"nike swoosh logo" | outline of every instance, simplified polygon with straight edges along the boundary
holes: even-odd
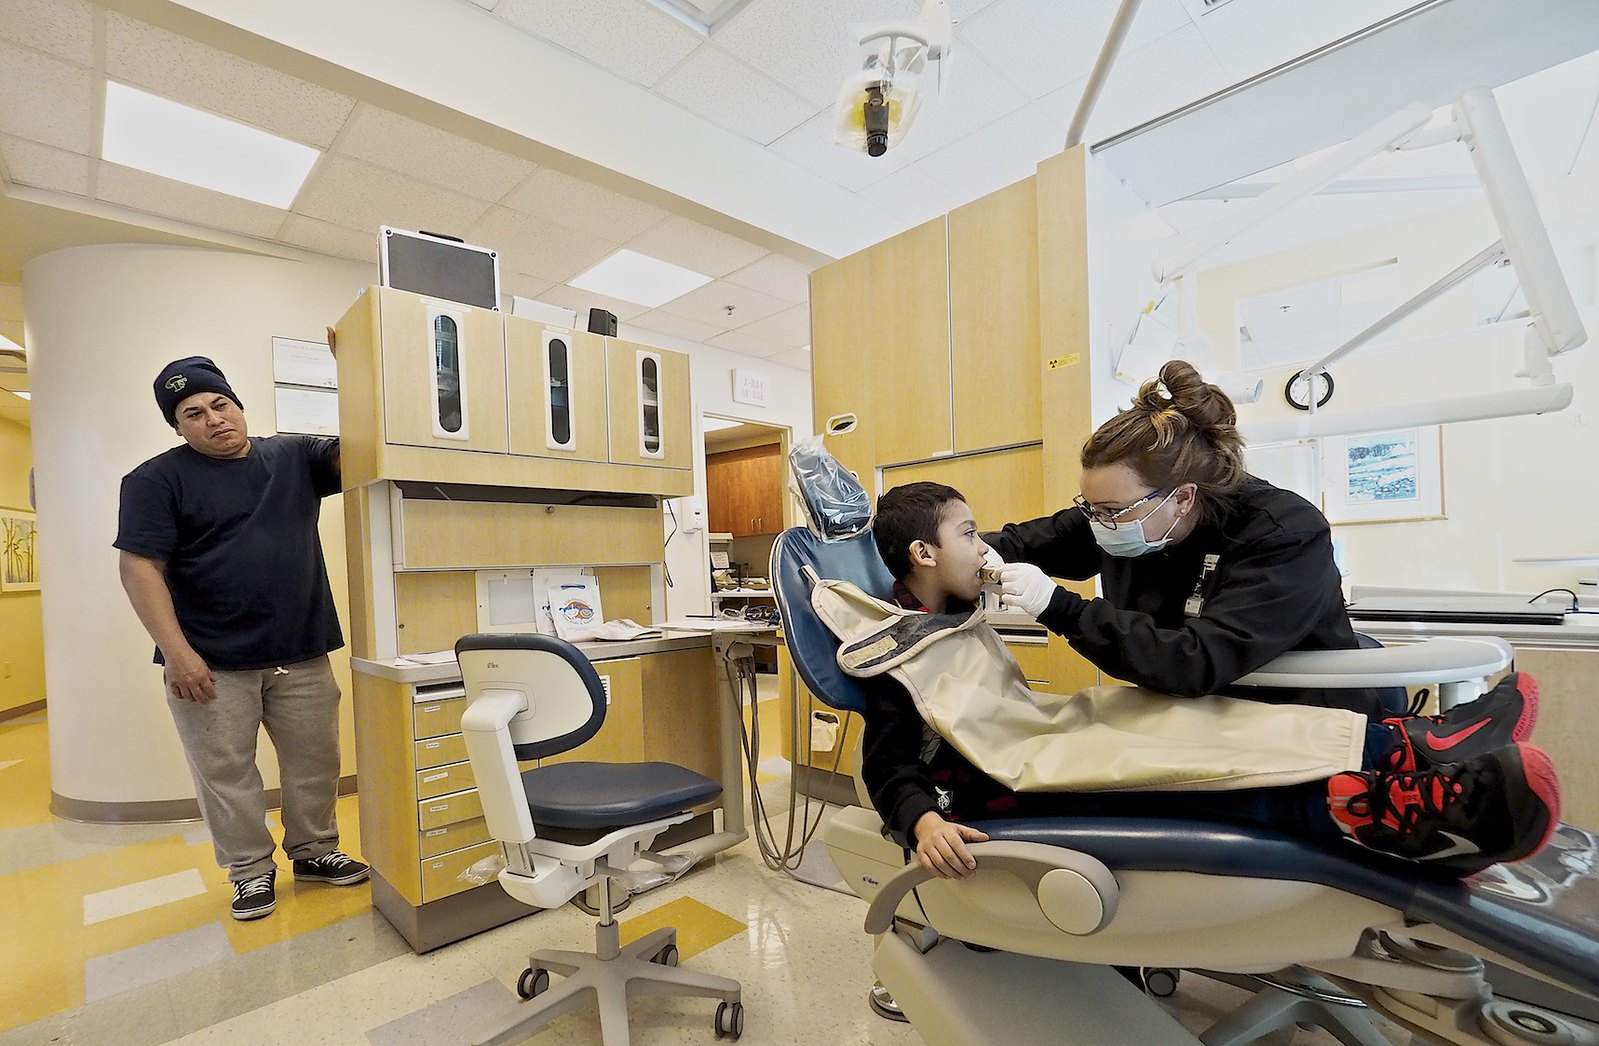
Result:
[[[1491,720],[1485,718],[1473,724],[1469,727],[1447,737],[1440,737],[1430,731],[1425,735],[1424,740],[1428,748],[1434,751],[1441,752],[1450,750],[1482,729],[1491,725]]]
[[[1476,844],[1453,833],[1442,830],[1439,834],[1451,842],[1451,847],[1428,854],[1421,860],[1437,860],[1455,856],[1472,855],[1481,853],[1481,849]]]

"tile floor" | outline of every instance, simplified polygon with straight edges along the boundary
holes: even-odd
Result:
[[[267,919],[242,924],[227,917],[228,889],[202,824],[90,826],[60,821],[48,814],[47,722],[39,715],[0,723],[0,1037],[0,1046],[193,1044],[398,1046],[463,1042],[483,1016],[515,1005],[514,983],[531,947],[592,949],[593,920],[569,906],[537,915],[417,957],[371,905],[368,887],[300,886],[281,873],[278,910]],[[862,932],[863,901],[767,868],[750,839],[670,885],[637,898],[620,917],[624,942],[666,922],[678,927],[681,960],[697,969],[738,978],[744,984],[745,1044],[913,1044],[922,1041],[910,1027],[876,1018],[863,1003],[870,974],[868,940]],[[651,997],[635,1003],[631,1012],[636,1044],[710,1043],[714,1002]],[[1169,1007],[1181,1022],[1197,1031],[1246,997],[1237,989],[1189,975]],[[779,703],[763,689],[761,788],[773,815],[788,809],[788,764],[779,753]],[[600,1043],[597,1016],[580,1010],[531,1041],[551,1045]],[[813,844],[797,874],[810,882],[840,885],[819,844]],[[347,850],[359,850],[354,797],[341,800],[339,812]],[[1327,1044],[1331,1037],[1300,1031],[1265,1040],[1275,1046]],[[774,829],[781,838],[787,818],[775,817]]]

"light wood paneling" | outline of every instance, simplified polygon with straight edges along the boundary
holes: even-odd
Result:
[[[717,686],[718,659],[705,649],[654,654],[644,659],[642,683],[643,731],[642,759],[673,762],[720,782],[721,778],[721,751],[718,706],[721,699]]]
[[[440,796],[420,801],[416,803],[417,820],[413,828],[413,835],[418,831],[424,831],[444,825],[456,823],[483,816],[481,795],[474,789],[468,791]]]
[[[401,655],[451,649],[462,635],[477,631],[476,585],[474,573],[468,571],[409,571],[394,574],[398,642],[398,651]]]
[[[641,760],[643,750],[642,667],[640,658],[595,661],[593,667],[603,680],[609,680],[610,696],[604,720],[598,733],[587,742],[559,755],[543,758],[541,765],[578,761],[609,762],[636,762]]]
[[[511,453],[558,459],[603,462],[608,460],[606,351],[604,337],[582,331],[556,331],[569,350],[569,391],[572,414],[573,449],[565,450],[548,446],[545,410],[549,396],[545,370],[544,325],[521,317],[505,316],[507,394]]]
[[[406,693],[406,709],[412,713],[414,739],[422,739],[460,733],[461,719],[467,703],[465,697],[458,697],[433,700],[412,704]]]
[[[384,287],[380,289],[385,441],[454,450],[474,450],[504,454],[508,448],[505,389],[505,347],[502,317],[496,312],[428,299]],[[437,410],[433,389],[434,347],[429,305],[459,313],[458,350],[464,385],[464,416],[467,440],[458,440],[434,435],[433,426]]]
[[[1006,648],[1017,661],[1030,685],[1049,683],[1050,659],[1047,643],[1033,644],[1007,643]]]
[[[649,567],[600,567],[593,571],[599,584],[603,610],[607,619],[627,618],[643,623],[654,621],[651,600],[651,580]]]
[[[1028,520],[1046,514],[1040,483],[1043,449],[1037,445],[942,459],[883,470],[884,491],[906,483],[931,481],[952,486],[965,495],[981,530],[995,530],[1007,523]]]
[[[419,859],[417,815],[412,800],[414,784],[412,702],[409,687],[357,672],[353,678],[357,759],[359,770],[358,803],[362,854],[407,901],[416,906],[423,902],[417,871]]]
[[[956,453],[1041,440],[1042,430],[1039,384],[1039,291],[1038,202],[1035,178],[1029,178],[959,208],[948,214],[951,364],[953,399],[954,448]]]
[[[1540,685],[1540,718],[1531,740],[1549,754],[1558,772],[1561,787],[1562,821],[1590,831],[1599,831],[1599,762],[1593,758],[1593,740],[1599,736],[1599,703],[1593,699],[1593,681],[1599,674],[1599,651],[1552,650],[1518,647],[1515,652],[1515,668],[1530,674]]]
[[[864,721],[857,713],[835,711],[813,696],[792,669],[792,659],[785,644],[779,648],[777,661],[779,684],[781,753],[802,765],[851,777],[858,777],[860,741],[863,735]],[[839,727],[833,747],[824,751],[812,749],[812,715],[817,712],[838,717]],[[795,738],[795,722],[797,718],[800,737]]]
[[[464,737],[458,734],[415,741],[415,765],[418,770],[462,761],[468,758]]]
[[[646,564],[660,560],[663,540],[661,516],[658,509],[544,505],[524,503],[408,500],[404,504],[404,566],[408,569],[450,569],[547,564]]]
[[[419,799],[426,799],[454,792],[475,788],[476,784],[470,764],[465,761],[443,766],[417,769],[415,785],[415,793]]]
[[[379,448],[384,441],[378,354],[379,296],[377,287],[367,287],[335,325],[341,469],[342,484],[346,492],[378,478]]]
[[[780,533],[784,526],[783,457],[777,444],[768,445],[708,454],[706,460],[706,496],[708,504],[708,524],[711,531],[731,533],[735,537]]]
[[[694,493],[692,471],[650,466],[586,462],[386,444],[379,447],[378,476],[388,479],[566,490],[657,494],[674,498]]]
[[[485,818],[475,818],[453,824],[430,829],[420,834],[419,850],[421,858],[426,859],[487,841],[491,838]]]
[[[421,863],[422,895],[426,901],[434,901],[473,888],[473,884],[460,878],[461,873],[478,861],[501,852],[498,842],[480,844],[436,858]]]
[[[369,538],[372,488],[364,486],[346,490],[343,497],[349,603],[349,639],[351,656],[366,659],[377,658],[377,643],[374,604],[373,548]]]
[[[692,398],[688,355],[614,339],[607,339],[607,388],[611,462],[674,469],[692,470]],[[643,455],[640,442],[640,398],[642,394],[638,372],[640,351],[659,357],[660,363],[658,388],[661,432],[661,456],[656,458]]]

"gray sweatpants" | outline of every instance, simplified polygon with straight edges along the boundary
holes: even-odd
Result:
[[[290,860],[314,859],[336,848],[338,841],[335,807],[340,762],[338,705],[341,696],[326,655],[308,661],[258,671],[214,671],[217,699],[204,705],[167,696],[195,783],[198,801],[214,844],[216,859],[234,882],[263,874],[273,867],[274,841],[267,828],[263,781],[256,764],[257,734],[264,725],[278,755],[282,796],[283,849]]]

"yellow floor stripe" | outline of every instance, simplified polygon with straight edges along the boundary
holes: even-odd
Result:
[[[682,897],[632,918],[621,920],[619,930],[620,942],[625,945],[641,938],[654,930],[667,926],[675,926],[680,959],[687,959],[745,931],[747,925],[690,897]]]

